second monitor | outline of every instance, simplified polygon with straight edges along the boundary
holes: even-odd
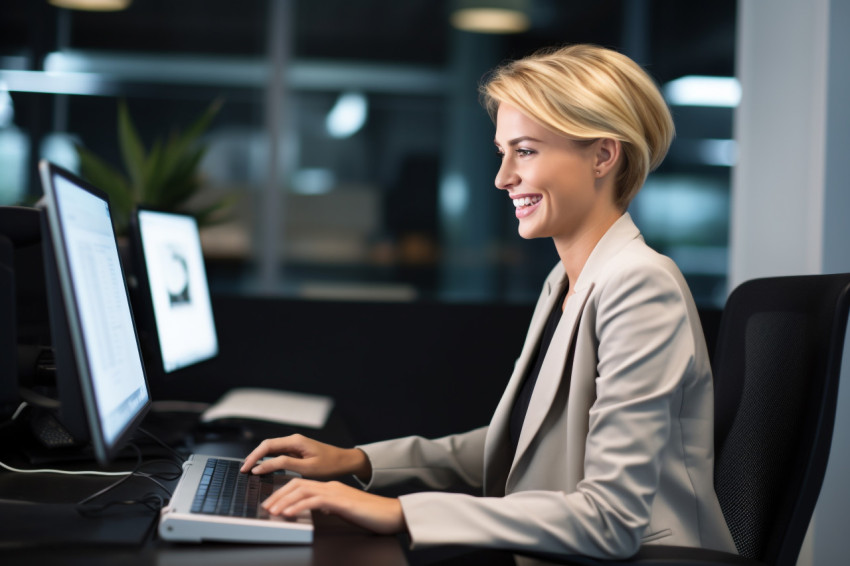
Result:
[[[149,363],[167,376],[180,369],[213,359],[218,354],[219,346],[197,222],[191,215],[161,211],[140,207],[132,217],[130,238],[135,274],[137,313]]]

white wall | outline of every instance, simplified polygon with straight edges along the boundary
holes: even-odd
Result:
[[[845,0],[740,0],[738,11],[737,74],[742,84],[742,100],[735,116],[735,135],[739,145],[738,164],[733,172],[730,247],[730,289],[745,280],[763,276],[839,272],[850,272],[850,66],[844,61],[850,53],[850,3]],[[829,465],[809,536],[800,557],[799,565],[828,566],[846,563],[846,534],[850,517],[850,354],[847,345],[838,402],[838,412]]]

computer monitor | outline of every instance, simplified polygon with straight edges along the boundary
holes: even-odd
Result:
[[[12,415],[19,401],[18,384],[16,309],[14,260],[14,240],[8,235],[0,232],[0,423]],[[0,208],[0,220],[4,211]]]
[[[102,465],[112,460],[134,432],[150,407],[151,399],[113,226],[108,199],[104,193],[67,171],[46,161],[41,161],[39,170],[45,194],[39,205],[45,209],[45,265],[53,342],[56,358],[56,376],[65,418],[74,420],[81,411],[86,423],[72,422],[70,427],[78,437],[84,423],[96,458]],[[79,412],[73,405],[76,397],[81,405]]]
[[[213,359],[220,352],[204,261],[198,225],[194,216],[139,207],[131,217],[130,238],[136,287],[135,302],[140,331],[146,345],[148,368],[154,365],[167,376],[172,376],[180,369]]]
[[[41,247],[41,211],[32,207],[4,206],[0,208],[0,422],[4,422],[18,411],[22,399],[19,390],[22,385],[30,385],[36,372],[40,356],[50,341],[48,315],[45,293],[44,271]]]

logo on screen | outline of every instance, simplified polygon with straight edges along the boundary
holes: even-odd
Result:
[[[185,254],[180,250],[173,247],[169,247],[164,255],[165,261],[164,269],[166,277],[166,283],[170,306],[176,308],[190,304],[191,300],[188,263]]]

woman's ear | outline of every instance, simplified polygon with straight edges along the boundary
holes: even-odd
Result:
[[[612,138],[602,138],[597,141],[597,145],[594,158],[595,158],[594,168],[597,177],[603,177],[612,171],[615,171],[620,160],[620,156],[622,152],[622,146],[620,141]]]

